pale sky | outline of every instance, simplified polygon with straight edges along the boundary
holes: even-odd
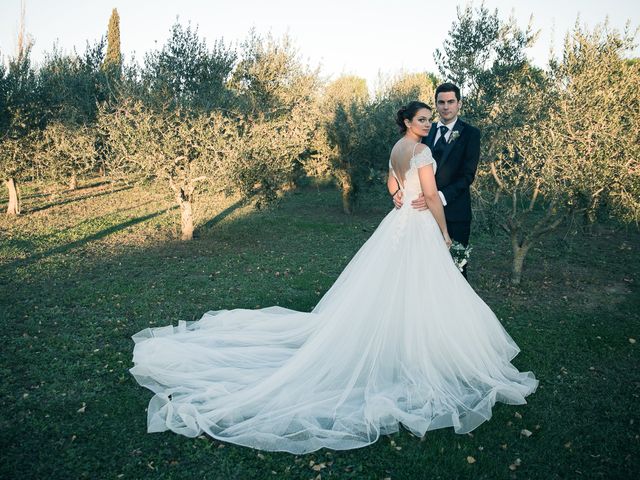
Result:
[[[200,36],[206,38],[210,47],[214,40],[222,38],[229,44],[241,42],[253,26],[259,34],[271,33],[277,37],[287,34],[291,37],[303,61],[313,67],[320,66],[322,74],[334,78],[344,73],[362,76],[373,87],[379,72],[392,75],[402,72],[437,71],[433,58],[434,49],[441,47],[456,16],[456,5],[465,6],[468,2],[449,2],[392,0],[237,0],[233,1],[211,0],[136,0],[26,0],[26,29],[35,42],[32,56],[37,63],[57,42],[63,51],[70,52],[75,48],[83,53],[87,41],[93,43],[105,34],[112,8],[117,8],[120,16],[121,46],[126,60],[134,57],[141,63],[145,52],[161,47],[168,37],[170,29],[178,17],[182,24],[198,25]],[[525,28],[532,14],[534,27],[541,30],[537,44],[528,54],[536,65],[546,66],[551,45],[559,54],[565,33],[573,27],[579,14],[581,24],[592,27],[608,18],[610,26],[622,30],[629,19],[633,28],[638,27],[640,19],[640,0],[579,1],[537,0],[484,0],[490,10],[497,8],[504,20],[513,12],[521,28]],[[21,0],[0,0],[0,54],[5,58],[15,52]],[[637,47],[632,55],[640,57],[640,51]]]

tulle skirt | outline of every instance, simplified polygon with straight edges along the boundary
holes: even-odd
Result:
[[[299,312],[276,306],[257,310],[238,309],[207,312],[199,321],[143,330],[132,337],[135,341],[132,374],[139,383],[155,392],[148,409],[148,432],[171,431],[194,438],[203,433],[217,439],[264,450],[306,453],[325,447],[338,450],[356,448],[374,443],[381,435],[397,432],[400,423],[418,437],[433,429],[452,426],[457,433],[467,433],[490,418],[495,401],[524,405],[526,396],[535,391],[538,382],[531,372],[520,372],[509,362],[520,350],[485,303],[475,293],[453,263],[432,214],[405,207],[390,212],[311,312]]]

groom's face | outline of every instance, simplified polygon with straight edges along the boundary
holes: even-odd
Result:
[[[442,92],[438,94],[436,101],[436,108],[442,123],[446,124],[452,121],[457,116],[461,106],[461,101],[458,101],[454,92]]]

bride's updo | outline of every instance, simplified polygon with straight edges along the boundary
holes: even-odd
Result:
[[[397,113],[396,122],[400,129],[400,133],[406,133],[407,128],[404,122],[406,120],[411,121],[416,114],[418,110],[425,108],[432,112],[431,107],[424,103],[419,101],[410,101],[407,105],[403,106],[399,109]]]

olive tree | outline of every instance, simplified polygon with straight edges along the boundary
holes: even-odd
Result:
[[[88,46],[83,56],[75,54],[67,55],[55,49],[47,55],[37,75],[42,92],[43,105],[45,109],[47,126],[38,145],[38,170],[42,176],[58,181],[66,180],[70,189],[76,189],[78,176],[94,170],[97,162],[95,128],[98,105],[106,101],[103,88],[105,76],[101,66],[104,55],[104,42],[100,41],[93,46]]]
[[[231,166],[245,194],[258,195],[258,202],[273,199],[278,191],[296,182],[302,175],[305,161],[311,156],[313,139],[316,130],[317,114],[317,92],[319,85],[318,72],[302,62],[291,40],[286,36],[278,39],[269,35],[264,37],[252,31],[242,44],[239,53],[239,61],[233,73],[230,84],[234,94],[233,110],[242,125],[242,138],[239,147],[242,152],[239,166]]]
[[[207,46],[206,41],[198,36],[197,28],[176,23],[172,26],[170,37],[162,48],[148,53],[145,57],[143,66],[140,72],[141,88],[135,93],[157,109],[187,108],[204,111],[226,108],[230,101],[230,92],[227,85],[236,59],[236,52],[221,41],[215,41],[211,49]]]
[[[632,43],[633,35],[621,35],[599,27],[591,34],[577,28],[568,35],[561,61],[555,61],[544,71],[531,66],[526,57],[526,48],[536,39],[530,28],[520,30],[512,19],[504,23],[495,11],[492,15],[482,6],[478,11],[467,7],[453,26],[443,54],[435,55],[443,76],[460,82],[466,88],[465,111],[483,131],[481,159],[475,193],[484,214],[492,218],[510,238],[513,256],[511,280],[516,284],[521,283],[524,261],[533,243],[574,215],[593,210],[604,197],[610,205],[618,205],[627,212],[638,211],[632,192],[637,192],[637,112],[637,89],[630,87],[626,77],[637,78],[637,70],[624,61],[624,53]],[[464,37],[474,40],[465,44]]]
[[[140,173],[152,179],[163,182],[172,192],[181,213],[181,240],[192,240],[194,228],[194,201],[197,188],[203,181],[224,182],[225,172],[222,163],[237,158],[238,125],[219,113],[196,113],[181,108],[158,111],[144,105],[140,100],[124,100],[114,111],[104,111],[99,120],[99,127],[102,131],[109,153],[109,170]]]
[[[327,85],[324,90],[320,105],[320,127],[314,136],[316,152],[327,164],[327,169],[335,179],[341,191],[343,210],[345,214],[351,214],[358,186],[358,171],[362,166],[358,157],[362,149],[363,137],[363,120],[366,116],[366,108],[369,101],[369,94],[366,82],[363,78],[352,76],[342,76]]]
[[[29,44],[22,44],[16,56],[9,59],[7,68],[1,70],[0,107],[0,175],[5,181],[9,199],[7,210],[7,214],[15,215],[20,213],[20,204],[18,192],[18,182],[31,174],[34,166],[33,155],[36,140],[40,129],[44,123],[44,115],[41,99],[41,91],[36,73],[31,64]]]
[[[79,175],[92,171],[95,165],[95,160],[97,155],[95,127],[91,127],[83,125],[70,125],[60,122],[50,122],[39,137],[35,147],[35,159],[40,176],[56,181],[66,181],[70,190],[77,188],[77,180]]]

